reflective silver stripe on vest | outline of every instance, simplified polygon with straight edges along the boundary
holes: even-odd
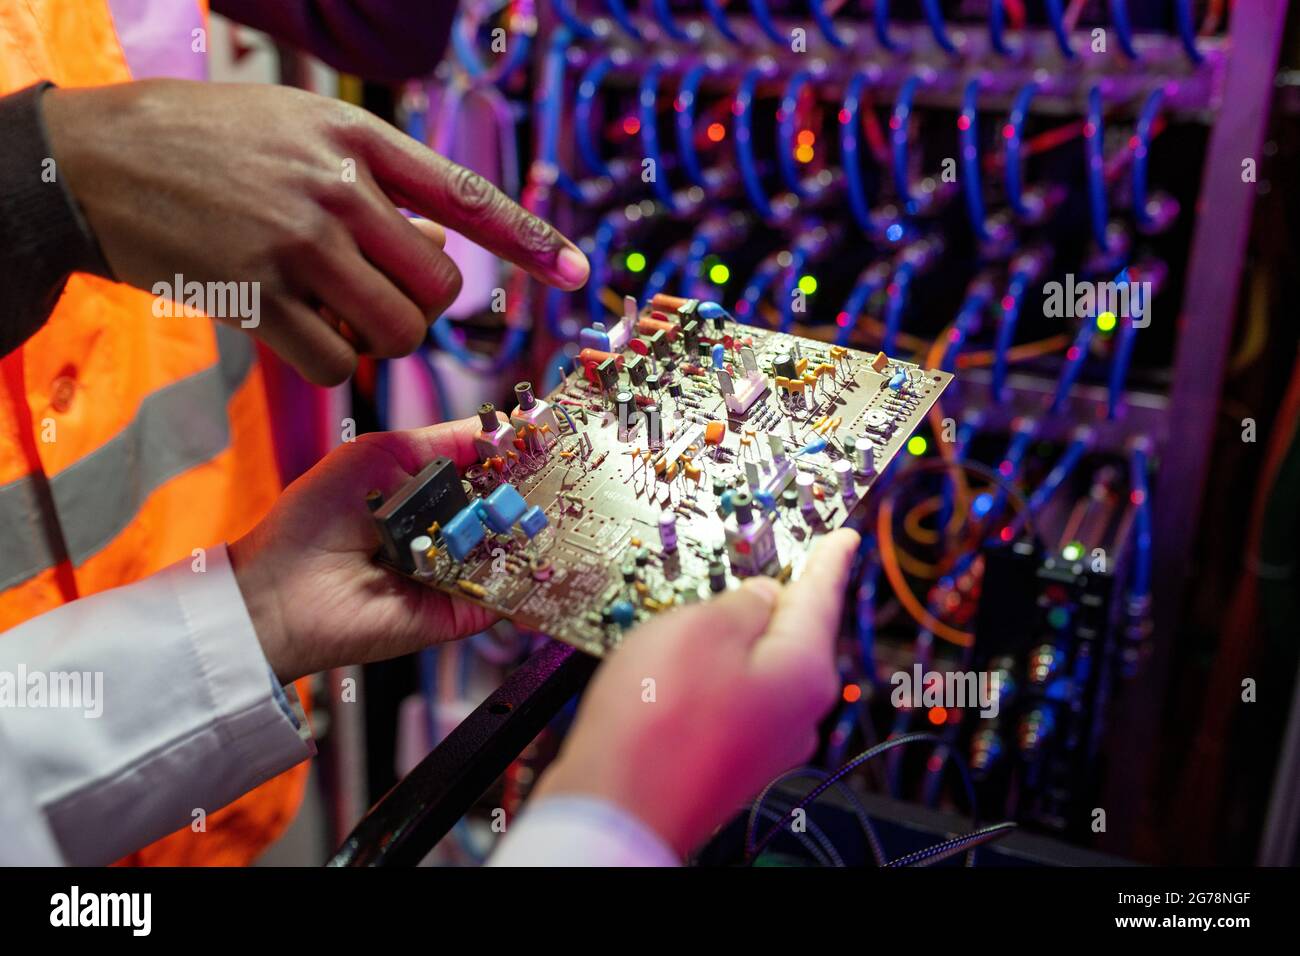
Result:
[[[53,477],[46,488],[45,477],[28,475],[0,488],[0,591],[18,584],[59,563],[65,552],[77,567],[102,549],[129,525],[150,494],[167,481],[214,458],[231,444],[227,402],[247,377],[254,361],[254,345],[245,334],[216,323],[219,360],[211,367],[165,386],[144,398],[133,420],[118,435]],[[57,526],[46,527],[53,517],[41,502],[48,492],[53,498]]]

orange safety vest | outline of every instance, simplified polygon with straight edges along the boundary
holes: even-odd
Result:
[[[155,318],[151,294],[91,276],[73,275],[46,325],[0,365],[0,631],[82,596],[139,580],[181,559],[244,534],[264,515],[280,491],[263,382],[253,343],[245,334],[202,317]],[[125,37],[189,52],[192,30],[160,39],[157,26],[183,6],[197,28],[205,27],[206,0],[27,0],[0,3],[0,96],[45,79],[69,88],[122,82],[150,72],[128,57]],[[300,805],[308,769],[304,763],[206,817],[206,831],[181,830],[123,861],[146,865],[246,865],[283,832]],[[126,11],[135,17],[131,24],[113,21]]]

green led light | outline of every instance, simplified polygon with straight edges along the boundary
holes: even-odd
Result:
[[[709,268],[709,279],[716,285],[723,285],[728,282],[730,275],[729,268],[724,264],[718,263]]]
[[[1069,615],[1067,609],[1060,607],[1055,607],[1048,612],[1048,622],[1051,627],[1056,630],[1062,630],[1069,624]]]
[[[925,438],[920,435],[914,435],[907,441],[907,448],[910,453],[915,456],[921,456],[927,451],[928,444]]]
[[[1074,562],[1079,560],[1083,554],[1083,548],[1080,542],[1075,541],[1067,544],[1062,551],[1062,557],[1069,562]]]
[[[798,288],[806,295],[811,295],[816,292],[818,285],[817,280],[811,275],[803,275],[798,282]]]
[[[626,257],[625,264],[627,269],[633,273],[640,273],[646,268],[647,262],[646,257],[642,254],[638,252],[631,252]]]
[[[1117,322],[1117,318],[1113,312],[1107,311],[1098,315],[1096,321],[1097,328],[1103,332],[1109,332],[1115,329]]]

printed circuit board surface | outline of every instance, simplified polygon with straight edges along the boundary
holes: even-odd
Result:
[[[439,458],[388,501],[371,500],[384,543],[379,559],[416,580],[489,607],[517,623],[603,656],[632,626],[675,605],[703,599],[757,573],[786,578],[805,573],[806,554],[820,535],[860,519],[870,489],[930,410],[953,376],[887,357],[739,323],[716,304],[659,295],[643,310],[629,299],[620,322],[586,330],[574,372],[542,399],[527,382],[516,385],[516,404],[508,418],[489,405],[480,410],[479,462],[459,474],[450,462]]]

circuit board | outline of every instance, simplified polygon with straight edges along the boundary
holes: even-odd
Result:
[[[887,357],[739,323],[718,305],[661,295],[640,311],[630,298],[618,323],[584,331],[576,368],[550,394],[538,399],[528,382],[516,386],[517,405],[507,418],[488,405],[480,410],[481,430],[474,441],[481,461],[459,474],[447,459],[436,460],[391,498],[370,501],[384,544],[378,559],[415,580],[485,606],[525,628],[535,629],[598,656],[616,646],[631,627],[675,605],[705,599],[751,575],[798,576],[817,537],[861,519],[867,493],[952,380],[951,375]]]

